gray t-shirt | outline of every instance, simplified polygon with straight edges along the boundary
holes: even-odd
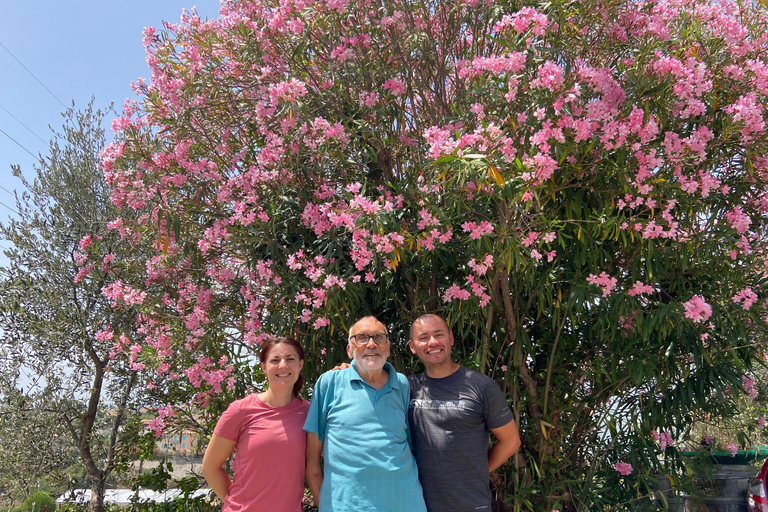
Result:
[[[422,373],[410,376],[411,399],[408,409],[413,449],[428,511],[433,512],[464,512],[477,511],[490,512],[491,506],[488,466],[489,431],[503,426],[513,420],[513,416],[499,387],[493,380],[478,372],[462,366],[456,372],[442,379],[433,379]]]

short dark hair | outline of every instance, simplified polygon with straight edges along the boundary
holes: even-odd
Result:
[[[275,347],[280,344],[286,344],[292,347],[296,350],[300,360],[304,361],[304,349],[295,339],[286,337],[276,337],[269,339],[263,343],[259,356],[260,362],[264,363],[269,356],[269,352]],[[300,371],[299,377],[294,384],[292,393],[295,398],[303,387],[304,378]]]
[[[409,330],[409,339],[413,340],[414,327],[416,323],[433,317],[438,319],[445,325],[446,329],[450,332],[450,328],[447,323],[445,319],[439,315],[434,313],[425,313],[416,318],[412,323]]]

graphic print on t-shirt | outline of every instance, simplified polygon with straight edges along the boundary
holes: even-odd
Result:
[[[463,400],[450,400],[446,401],[436,400],[430,400],[412,399],[409,404],[409,408],[430,409],[452,409],[463,410],[468,408],[468,404]]]

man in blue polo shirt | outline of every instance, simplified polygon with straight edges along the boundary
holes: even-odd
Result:
[[[365,317],[352,326],[346,351],[353,361],[349,368],[325,373],[317,380],[304,428],[308,432],[306,456],[306,481],[320,512],[427,512],[416,466],[411,450],[408,424],[409,386],[406,377],[396,372],[386,360],[389,355],[389,342],[385,326],[373,317]]]

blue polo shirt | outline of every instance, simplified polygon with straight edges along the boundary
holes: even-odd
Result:
[[[388,381],[380,391],[366,383],[359,375],[354,361],[349,369],[328,372],[320,376],[315,386],[304,429],[308,432],[314,432],[323,443],[324,477],[320,493],[319,512],[427,512],[414,458],[411,451],[407,416],[410,397],[410,390],[406,376],[396,372],[390,363],[385,363],[384,370],[388,372]]]

